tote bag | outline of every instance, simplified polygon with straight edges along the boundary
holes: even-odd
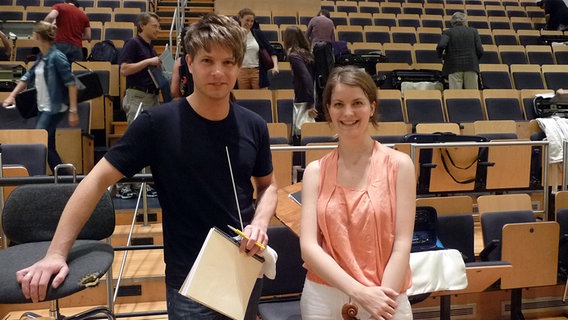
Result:
[[[37,99],[37,92],[36,88],[29,88],[24,90],[17,94],[15,100],[16,108],[22,117],[26,119],[32,118],[37,116],[38,112]]]

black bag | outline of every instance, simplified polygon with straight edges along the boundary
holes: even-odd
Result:
[[[85,71],[79,72],[75,75],[75,79],[82,83],[77,83],[78,91],[77,99],[77,103],[83,102],[89,100],[100,97],[104,94],[100,80],[97,73],[81,64],[75,61],[73,62],[87,70]]]
[[[313,48],[314,62],[315,60],[314,69],[314,86],[316,94],[315,100],[315,104],[318,114],[316,121],[324,121],[325,119],[323,109],[323,103],[322,98],[323,90],[325,87],[327,79],[334,66],[335,61],[331,42],[316,42]]]
[[[418,70],[408,70],[398,69],[392,71],[391,78],[393,88],[399,89],[400,91],[402,82],[443,82],[443,76],[441,71],[437,70],[420,69]]]
[[[116,64],[118,59],[118,51],[114,44],[111,40],[105,40],[98,42],[91,48],[91,52],[87,59],[89,61],[107,61],[113,63],[111,64]]]
[[[448,176],[458,185],[466,185],[474,182],[473,190],[485,190],[485,186],[487,171],[487,166],[493,165],[487,161],[488,153],[487,147],[480,147],[474,159],[469,162],[463,163],[458,163],[454,158],[448,149],[441,146],[440,153],[441,164]],[[408,134],[403,137],[402,141],[408,143],[432,143],[455,142],[485,142],[489,141],[487,138],[475,135],[458,135],[446,132],[428,134]],[[422,148],[419,154],[419,174],[417,188],[417,193],[420,194],[430,193],[431,170],[437,168],[438,164],[433,162],[434,154],[432,149]],[[457,178],[456,173],[462,171],[467,171],[471,168],[475,168],[475,175],[464,179]]]
[[[15,100],[16,108],[20,114],[23,118],[27,119],[35,117],[38,113],[37,98],[37,91],[35,87],[29,88],[22,91],[17,94]]]
[[[377,72],[376,69],[376,64],[379,63],[387,62],[388,60],[386,56],[380,52],[372,52],[374,53],[356,54],[344,54],[336,58],[335,65],[342,66],[349,65],[353,65],[364,69],[368,73],[372,76],[375,76]]]
[[[437,227],[437,212],[435,208],[428,206],[417,206],[416,211],[412,243],[411,248],[411,252],[416,252],[437,250],[444,249],[444,248],[438,238]]]
[[[276,54],[277,58],[279,62],[285,62],[287,57],[286,51],[285,50],[282,44],[278,42],[272,42],[270,43]]]
[[[0,92],[11,92],[16,86],[18,80],[26,73],[26,68],[19,64],[0,64]]]

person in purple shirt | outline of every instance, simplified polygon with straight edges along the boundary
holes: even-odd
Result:
[[[331,42],[335,41],[335,37],[334,24],[330,17],[329,10],[323,9],[318,12],[317,16],[313,17],[310,21],[307,28],[306,35],[310,42],[312,49],[316,42],[323,41]]]
[[[299,135],[303,123],[308,122],[315,122],[314,118],[318,115],[314,105],[314,84],[313,77],[314,57],[310,50],[310,46],[303,32],[296,26],[290,26],[285,29],[283,43],[285,49],[287,53],[288,60],[291,66],[293,76],[294,92],[294,98],[293,127],[292,131],[294,135]]]

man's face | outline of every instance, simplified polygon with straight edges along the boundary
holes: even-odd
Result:
[[[232,51],[226,47],[216,44],[212,44],[209,52],[201,48],[193,58],[186,56],[189,70],[192,74],[194,82],[195,93],[204,95],[211,99],[223,99],[227,97],[232,89],[234,88],[240,67],[237,63]]]
[[[158,39],[160,29],[160,25],[158,20],[152,17],[151,16],[148,23],[140,26],[142,30],[142,34],[145,39],[154,40]]]

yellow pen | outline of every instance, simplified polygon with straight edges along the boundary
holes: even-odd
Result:
[[[238,229],[229,225],[227,225],[230,229],[238,235],[239,235],[245,239],[249,240],[249,238],[245,233]],[[255,241],[255,245],[256,245],[263,250],[265,250],[265,246],[261,243],[257,241]]]

